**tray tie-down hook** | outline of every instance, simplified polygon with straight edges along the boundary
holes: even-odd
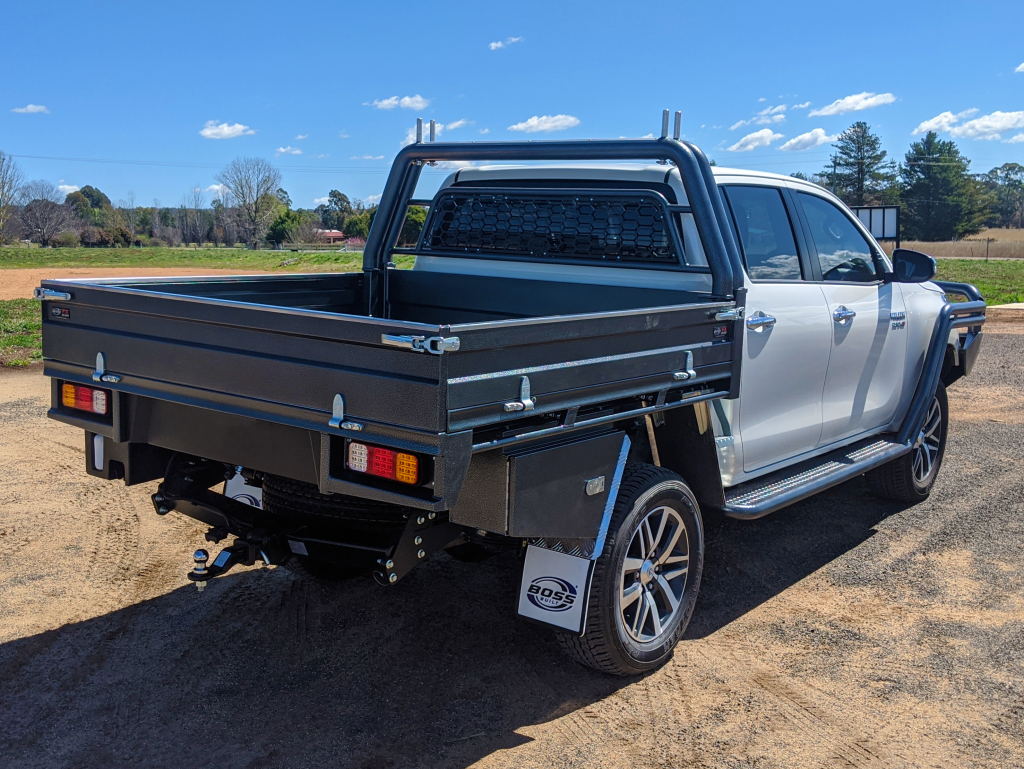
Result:
[[[529,411],[535,408],[535,401],[531,396],[531,387],[529,377],[522,375],[520,386],[520,400],[508,402],[503,405],[506,412]]]

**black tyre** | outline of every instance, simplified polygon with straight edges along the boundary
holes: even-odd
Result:
[[[666,469],[640,464],[627,466],[618,494],[603,553],[595,562],[583,635],[558,632],[559,644],[575,660],[603,672],[619,675],[637,675],[663,664],[670,656],[691,618],[700,583],[703,561],[704,539],[701,515],[695,496],[680,476]]]
[[[944,386],[940,383],[929,407],[923,428],[917,437],[910,452],[865,474],[871,492],[880,497],[896,501],[916,503],[928,498],[942,464],[946,442],[948,422],[948,403]]]

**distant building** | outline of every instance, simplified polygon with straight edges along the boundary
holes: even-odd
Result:
[[[321,242],[328,244],[342,243],[346,239],[344,234],[341,230],[327,229],[328,230],[318,229],[316,232]]]

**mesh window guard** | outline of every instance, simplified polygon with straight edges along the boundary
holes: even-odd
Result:
[[[680,262],[670,228],[670,216],[661,197],[650,193],[592,193],[540,191],[502,191],[452,188],[441,192],[434,202],[419,250],[424,253],[435,252],[505,258],[561,261],[624,262],[654,265],[678,266]]]

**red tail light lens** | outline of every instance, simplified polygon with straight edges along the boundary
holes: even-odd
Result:
[[[348,448],[347,467],[353,471],[400,482],[414,486],[419,481],[419,462],[415,455],[381,447],[351,441]]]
[[[62,404],[68,408],[85,411],[99,415],[107,415],[109,408],[109,391],[68,383],[64,383],[61,388],[62,394]]]

